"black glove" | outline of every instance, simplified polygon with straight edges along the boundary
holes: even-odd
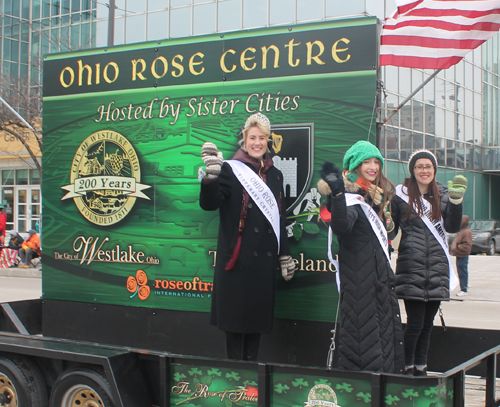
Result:
[[[323,165],[322,169],[320,171],[320,175],[323,180],[327,183],[331,190],[332,195],[337,196],[345,191],[343,178],[341,169],[335,166],[333,163],[326,161]]]

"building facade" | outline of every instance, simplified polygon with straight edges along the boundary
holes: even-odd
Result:
[[[348,2],[337,0],[120,0],[108,2],[84,0],[0,0],[1,21],[0,42],[0,60],[2,72],[29,78],[33,87],[41,84],[41,59],[44,54],[93,47],[107,47],[110,43],[117,45],[283,25],[289,25],[371,15],[375,15],[382,20],[396,9],[395,0],[353,0]],[[500,43],[498,34],[481,47],[470,53],[458,64],[440,73],[393,115],[400,103],[430,75],[432,71],[387,66],[380,69],[381,88],[379,108],[377,113],[379,146],[387,161],[386,172],[392,181],[399,184],[408,173],[407,162],[410,152],[418,148],[428,148],[436,154],[440,168],[437,177],[443,183],[457,174],[464,174],[469,180],[469,189],[466,195],[465,212],[472,219],[500,219],[500,179],[499,158],[500,144],[499,67]],[[20,229],[19,219],[14,216],[11,220],[13,226]],[[110,21],[110,6],[115,3],[114,18]],[[18,170],[33,169],[28,165]],[[110,37],[108,29],[114,27]]]

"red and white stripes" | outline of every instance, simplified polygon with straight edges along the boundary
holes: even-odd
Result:
[[[403,0],[395,0],[398,7],[392,16],[388,17],[382,31],[380,53],[380,66],[391,65],[403,67],[429,69],[445,69],[459,62],[466,54],[480,45],[497,33],[500,28],[500,0],[419,0],[415,1]]]

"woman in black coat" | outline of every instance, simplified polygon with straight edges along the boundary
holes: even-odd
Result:
[[[400,227],[402,232],[399,248],[396,271],[396,291],[399,298],[404,300],[407,317],[407,324],[405,328],[405,371],[407,375],[425,376],[427,369],[427,357],[433,321],[442,300],[449,301],[450,290],[456,286],[454,281],[458,282],[449,262],[447,240],[445,231],[451,233],[460,231],[462,212],[462,200],[468,183],[464,176],[456,176],[453,182],[449,181],[448,190],[435,180],[437,164],[434,154],[427,150],[417,150],[411,156],[409,162],[410,177],[405,179],[403,184],[396,187],[396,194],[391,203],[391,210],[396,233]]]
[[[403,333],[398,302],[395,292],[395,278],[389,262],[389,250],[387,230],[393,229],[393,225],[387,222],[384,209],[388,204],[394,185],[382,174],[383,158],[378,149],[368,141],[359,141],[346,152],[343,164],[346,169],[343,173],[331,163],[326,163],[321,171],[322,180],[318,183],[318,188],[322,194],[328,195],[328,200],[331,213],[331,228],[337,236],[339,245],[340,309],[341,317],[338,342],[339,368],[343,370],[366,371],[392,373],[402,373],[404,366]]]
[[[221,154],[213,143],[205,143],[202,149],[202,157],[206,166],[206,175],[201,182],[200,205],[203,210],[219,210],[220,218],[211,313],[211,323],[226,332],[227,355],[229,359],[257,360],[260,334],[272,331],[275,298],[276,274],[280,266],[284,278],[288,281],[293,277],[296,265],[290,255],[285,227],[285,216],[283,184],[283,175],[274,165],[267,153],[270,134],[270,122],[265,115],[258,113],[248,118],[241,133],[240,148],[232,159],[223,163]]]

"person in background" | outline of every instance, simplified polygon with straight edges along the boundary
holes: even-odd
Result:
[[[450,251],[450,255],[456,256],[456,265],[459,277],[460,285],[460,291],[456,294],[459,298],[468,294],[468,271],[469,255],[471,254],[472,246],[472,233],[469,227],[469,218],[467,215],[463,215],[462,220],[461,229],[454,238]]]
[[[380,372],[402,374],[404,370],[404,358],[403,331],[398,300],[395,291],[396,280],[390,264],[388,232],[392,231],[394,226],[386,209],[394,192],[394,186],[382,172],[384,163],[383,157],[377,147],[366,141],[358,141],[346,152],[343,162],[344,172],[327,161],[320,172],[322,178],[318,183],[318,191],[328,197],[327,205],[331,213],[330,227],[337,236],[339,247],[338,256],[339,260],[340,298],[340,310],[341,318],[338,333],[339,368],[343,370]]]
[[[4,208],[2,204],[0,204],[0,245],[3,245],[6,234],[6,227],[7,219],[7,215],[8,214],[4,213]]]
[[[411,153],[408,166],[410,177],[405,179],[403,183],[397,186],[395,196],[391,202],[391,211],[396,233],[400,227],[402,231],[396,268],[396,292],[399,298],[404,300],[407,318],[407,322],[404,333],[405,351],[405,375],[427,376],[427,358],[433,321],[442,301],[449,301],[450,292],[459,282],[450,263],[446,232],[454,233],[459,231],[462,217],[462,202],[467,186],[467,179],[462,176],[456,176],[453,181],[449,181],[448,188],[436,181],[437,159],[431,151],[423,149]]]
[[[220,219],[211,311],[211,323],[226,333],[226,350],[229,359],[257,361],[260,335],[272,331],[275,300],[276,273],[280,267],[283,278],[287,281],[293,277],[296,265],[290,254],[285,224],[283,175],[274,165],[268,154],[268,142],[271,134],[269,118],[257,112],[247,119],[241,133],[240,147],[231,160],[223,162],[222,154],[214,143],[206,142],[202,148],[202,158],[206,166],[205,173],[201,173],[200,207],[206,211],[219,210]]]
[[[19,255],[21,259],[21,263],[20,268],[32,268],[33,266],[31,260],[37,257],[41,256],[40,241],[39,236],[34,229],[28,231],[29,237],[23,242],[20,250],[19,248]]]
[[[10,249],[14,250],[18,251],[17,250],[21,249],[23,241],[24,241],[23,237],[16,231],[11,229],[10,234],[10,238],[9,243],[7,247]]]
[[[0,251],[0,268],[16,267],[18,262],[18,252],[24,239],[14,230],[10,230],[10,239],[8,245],[3,247]]]

